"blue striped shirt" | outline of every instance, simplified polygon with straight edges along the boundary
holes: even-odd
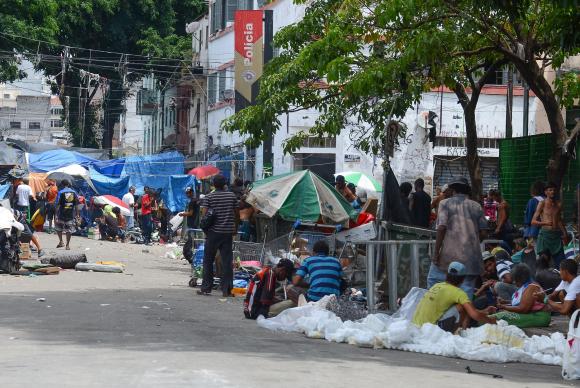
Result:
[[[295,274],[304,278],[309,274],[309,288],[307,294],[308,300],[317,301],[326,295],[340,295],[340,281],[342,272],[342,268],[339,260],[333,257],[325,256],[311,256],[304,260],[301,266]]]

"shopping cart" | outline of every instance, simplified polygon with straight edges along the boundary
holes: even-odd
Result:
[[[329,254],[334,256],[336,249],[336,233],[341,229],[333,225],[310,223],[303,223],[296,220],[291,232],[278,237],[269,241],[265,244],[263,261],[267,264],[272,264],[277,260],[274,258],[290,258],[293,256],[298,256],[305,253],[312,254],[315,243],[322,240],[327,242],[329,249]]]
[[[202,278],[205,235],[201,229],[187,229],[188,238],[184,247],[184,257],[191,255],[191,277],[189,283],[189,287],[196,287],[198,284],[198,279]]]

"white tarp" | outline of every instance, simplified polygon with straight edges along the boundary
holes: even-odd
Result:
[[[300,332],[311,338],[323,338],[329,341],[347,343],[363,347],[394,349],[481,361],[502,363],[509,362],[539,363],[553,365],[562,365],[562,356],[566,345],[563,333],[555,333],[550,336],[535,336],[529,337],[520,329],[501,320],[497,325],[485,325],[463,331],[460,336],[443,331],[437,325],[426,324],[419,328],[401,315],[372,314],[361,320],[355,322],[351,321],[342,322],[334,313],[324,309],[326,296],[322,301],[286,310],[276,317],[268,319],[259,316],[257,324],[265,329],[295,332]]]

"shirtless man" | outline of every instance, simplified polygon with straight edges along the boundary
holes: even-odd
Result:
[[[549,183],[545,188],[546,200],[539,203],[532,220],[532,225],[537,226],[541,228],[538,236],[538,240],[536,246],[536,254],[547,249],[551,252],[554,262],[554,267],[559,268],[561,262],[564,258],[564,252],[563,247],[567,242],[568,237],[567,232],[562,221],[562,210],[561,203],[555,199],[557,191],[557,186],[553,183]]]

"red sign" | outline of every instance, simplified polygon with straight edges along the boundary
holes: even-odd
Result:
[[[246,104],[251,104],[255,96],[252,95],[252,85],[261,77],[263,70],[263,11],[259,10],[239,10],[235,12],[234,22],[235,34],[235,90],[246,100]]]

